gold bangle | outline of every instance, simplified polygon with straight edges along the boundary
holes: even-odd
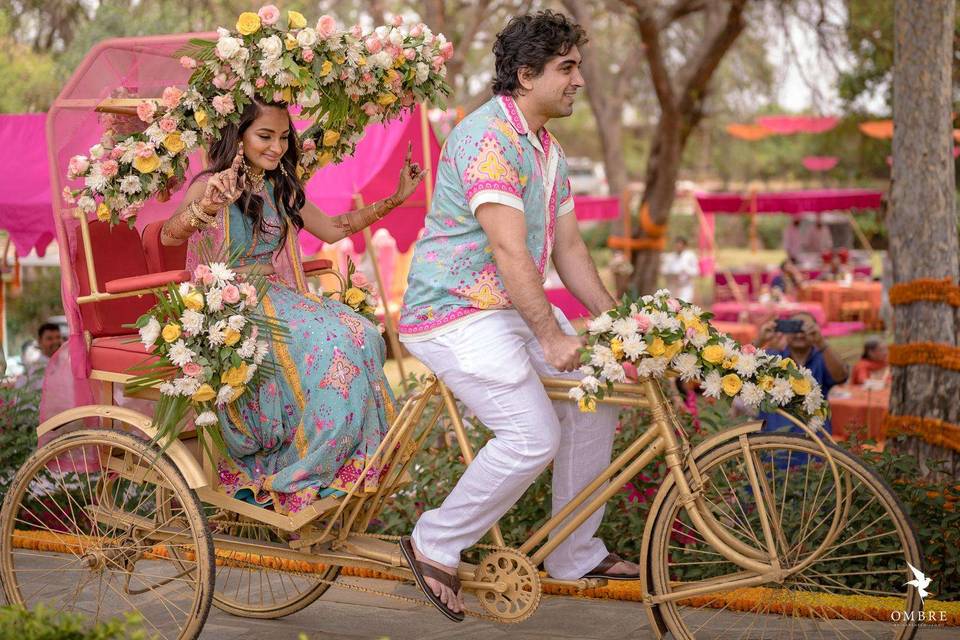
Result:
[[[188,205],[187,210],[190,214],[189,222],[195,229],[200,230],[204,229],[208,226],[212,225],[217,226],[216,219],[216,214],[208,214],[201,206],[198,200],[194,200]]]

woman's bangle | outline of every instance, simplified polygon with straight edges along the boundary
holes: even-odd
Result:
[[[200,204],[198,200],[194,200],[188,205],[187,210],[189,217],[189,222],[195,229],[200,230],[204,229],[212,224],[215,228],[217,225],[216,218],[216,214],[210,214],[206,212]]]

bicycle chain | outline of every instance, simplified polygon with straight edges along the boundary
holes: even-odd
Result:
[[[314,573],[289,569],[273,569],[290,575],[294,575],[336,588],[377,595],[399,601],[432,608],[433,604],[425,599],[406,596],[352,584],[347,584],[337,580],[329,580],[320,578]],[[464,608],[463,614],[479,619],[503,624],[513,622],[484,612]],[[402,536],[370,533],[354,533],[353,536],[373,538],[398,543]],[[495,551],[511,551],[519,553],[516,549],[497,545],[475,544],[473,548]],[[266,570],[263,566],[250,561],[233,558],[229,558],[229,562],[247,566],[252,569]],[[534,609],[538,607],[543,591],[536,596],[536,600],[532,606]]]

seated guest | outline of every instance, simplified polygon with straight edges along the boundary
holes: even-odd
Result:
[[[801,233],[801,218],[798,216],[793,216],[791,223],[784,227],[782,238],[783,249],[787,254],[788,260],[794,260],[803,250],[804,239]]]
[[[778,289],[785,295],[796,295],[799,290],[802,286],[804,279],[803,274],[797,266],[794,260],[789,256],[780,264],[780,272],[771,280],[771,289]]]
[[[870,379],[883,379],[888,366],[888,349],[886,344],[880,340],[875,338],[866,340],[861,358],[854,366],[851,376],[851,384],[861,385]]]
[[[808,313],[797,313],[789,319],[801,321],[798,331],[786,333],[778,332],[776,320],[767,321],[761,328],[757,346],[765,349],[769,354],[792,358],[797,365],[810,369],[813,377],[821,386],[824,396],[828,395],[830,388],[845,381],[848,376],[847,366],[840,357],[825,341],[815,319]],[[791,426],[791,431],[799,431],[787,419],[777,414],[761,413],[758,418],[767,420],[764,430],[769,431],[781,430]],[[831,431],[831,424],[828,419],[824,426],[827,431]]]
[[[808,233],[805,239],[804,248],[806,252],[821,254],[826,251],[832,251],[833,247],[833,239],[829,227],[825,225],[822,219],[818,216],[813,230]]]

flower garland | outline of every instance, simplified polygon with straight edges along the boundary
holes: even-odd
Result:
[[[941,279],[918,279],[904,283],[895,284],[890,288],[889,297],[891,305],[904,305],[919,302],[939,302],[948,304],[955,307],[960,307],[960,286],[953,284],[951,278]]]
[[[378,302],[377,295],[374,287],[362,273],[358,272],[352,259],[347,257],[347,272],[345,277],[346,285],[341,301],[360,315],[366,318],[383,331],[375,312]],[[333,297],[338,292],[326,292],[325,297]]]
[[[810,370],[799,366],[791,359],[773,355],[751,345],[741,346],[708,323],[712,315],[696,306],[673,297],[668,290],[661,290],[634,301],[625,296],[618,306],[589,321],[587,328],[588,343],[581,355],[583,379],[569,393],[583,411],[594,411],[598,400],[618,382],[624,382],[633,367],[639,377],[661,377],[669,368],[677,373],[682,381],[698,381],[707,397],[736,399],[752,410],[772,411],[783,409],[815,428],[822,426],[829,412],[829,406]]]
[[[928,365],[960,372],[960,348],[944,344],[925,342],[915,342],[917,343],[897,344],[889,346],[889,363],[894,366],[904,367],[914,365]]]
[[[960,452],[960,425],[955,424],[935,418],[904,415],[889,415],[885,418],[884,425],[889,435],[900,433],[918,437],[930,444]]]
[[[275,5],[266,5],[256,13],[241,13],[234,30],[218,29],[218,41],[192,40],[179,62],[193,71],[187,87],[167,86],[159,98],[145,99],[136,107],[140,126],[118,125],[116,117],[105,118],[106,131],[88,155],[73,156],[68,164],[68,179],[84,181],[80,188],[65,187],[62,198],[85,214],[96,213],[98,219],[115,224],[124,220],[131,226],[147,198],[168,193],[183,183],[191,152],[221,137],[220,131],[230,123],[238,123],[244,108],[256,97],[268,102],[281,102],[300,109],[300,116],[315,122],[299,136],[302,154],[296,176],[305,182],[318,168],[352,154],[367,124],[392,119],[421,100],[440,104],[450,90],[444,79],[453,47],[442,34],[433,34],[424,23],[406,25],[401,17],[366,34],[358,24],[347,31],[341,30],[332,16],[323,15],[313,27],[297,11],[288,11],[284,21]]]

